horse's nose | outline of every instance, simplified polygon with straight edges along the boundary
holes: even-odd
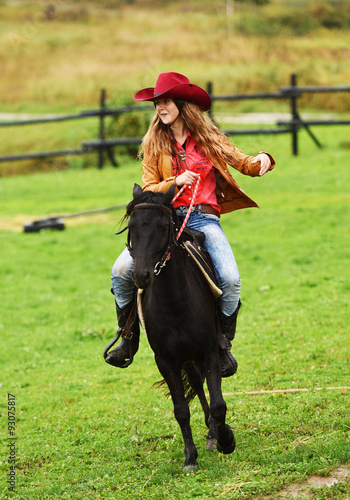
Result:
[[[149,271],[145,271],[141,273],[138,273],[134,270],[132,274],[134,282],[138,288],[145,289],[149,288],[152,284],[153,280],[153,274]]]
[[[149,271],[145,271],[143,275],[143,279],[145,283],[149,284],[151,275]]]

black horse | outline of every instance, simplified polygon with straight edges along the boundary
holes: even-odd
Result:
[[[193,440],[190,424],[190,412],[188,404],[197,394],[203,409],[208,430],[207,449],[217,448],[221,453],[229,454],[235,450],[235,440],[232,430],[225,422],[227,408],[221,391],[221,372],[219,354],[219,344],[220,328],[217,311],[217,302],[201,271],[181,243],[182,235],[178,242],[175,236],[179,227],[175,210],[172,205],[175,187],[170,188],[167,193],[144,192],[136,183],[133,192],[133,199],[128,206],[127,211],[129,235],[129,247],[134,260],[133,280],[139,291],[139,317],[146,331],[149,343],[155,355],[156,364],[168,387],[174,406],[174,413],[181,430],[185,447],[184,469],[194,468],[197,464],[197,450]],[[203,388],[203,383],[206,378],[211,403],[209,407]]]

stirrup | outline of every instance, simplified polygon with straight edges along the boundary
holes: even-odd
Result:
[[[126,368],[132,363],[134,355],[130,353],[130,341],[126,339],[122,338],[121,342],[118,345],[115,349],[108,353],[107,351],[108,345],[104,353],[104,358],[107,363],[113,366],[120,368]]]
[[[231,376],[236,373],[238,368],[238,364],[230,349],[231,349],[231,344],[226,338],[226,349],[220,348],[219,354],[220,356],[221,370],[221,374],[222,378],[226,378]]]
[[[110,348],[114,345],[119,338],[121,333],[119,328],[116,337],[110,344],[108,344],[104,351],[104,357],[105,361],[113,366],[120,368],[127,368],[133,362],[134,356],[138,350],[139,346],[139,335],[136,334],[132,341],[123,337],[121,341],[116,348],[109,352],[108,352]]]

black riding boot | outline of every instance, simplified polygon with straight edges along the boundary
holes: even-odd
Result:
[[[118,323],[119,327],[115,339],[104,349],[104,358],[106,362],[116,367],[125,368],[129,366],[132,363],[134,356],[138,350],[139,346],[139,340],[140,332],[137,314],[133,314],[133,310],[135,299],[122,309],[116,304]],[[117,347],[108,353],[108,350],[116,343],[120,336],[123,338]]]
[[[232,376],[236,373],[238,366],[237,362],[231,351],[232,344],[231,343],[235,336],[237,320],[238,313],[241,306],[241,302],[240,300],[234,313],[230,317],[221,314],[222,328],[226,344],[225,348],[220,348],[221,373],[223,378]]]

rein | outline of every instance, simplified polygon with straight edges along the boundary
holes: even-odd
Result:
[[[195,187],[193,193],[192,199],[185,218],[183,223],[176,237],[177,241],[179,239],[186,225],[192,211],[193,207],[195,203],[195,200],[199,186],[200,178],[198,178],[196,182]],[[187,187],[185,184],[175,196],[172,201],[172,204],[179,197],[186,188]]]

